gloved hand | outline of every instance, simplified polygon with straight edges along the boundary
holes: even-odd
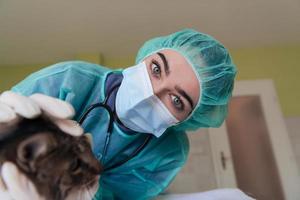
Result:
[[[15,119],[18,115],[22,117],[30,119],[38,116],[42,113],[46,115],[50,118],[64,131],[74,136],[78,136],[83,134],[83,129],[79,126],[77,122],[68,119],[74,116],[75,112],[73,107],[68,103],[64,101],[52,97],[37,93],[32,95],[28,97],[21,95],[11,91],[4,91],[0,96],[0,123],[7,123]]]
[[[35,187],[31,181],[24,175],[20,172],[14,164],[10,162],[7,162],[2,165],[1,171],[1,175],[3,179],[4,183],[0,186],[0,195],[1,199],[6,200],[44,200],[44,198],[38,194],[38,193]],[[4,185],[5,182],[5,187]]]
[[[55,124],[59,126],[64,132],[74,136],[79,136],[83,134],[83,129],[78,124],[78,123],[69,119],[74,116],[75,111],[70,104],[61,100],[41,94],[34,94],[28,97],[26,97],[11,91],[6,91],[0,95],[0,123],[8,123],[17,118],[18,115],[27,118],[34,118],[43,113],[53,120]],[[33,183],[24,175],[23,175],[13,163],[7,162],[2,165],[0,180],[0,200],[44,200],[44,198],[39,195]],[[66,199],[74,199],[91,200],[96,192],[98,187],[96,185],[95,188],[88,188],[82,191],[77,191],[69,195]],[[3,180],[2,183],[1,176]]]
[[[1,175],[5,183],[5,184],[0,180],[0,199],[3,200],[46,200],[41,196],[39,195],[35,187],[31,181],[24,175],[20,172],[14,164],[10,162],[7,162],[3,164],[1,171]],[[86,188],[83,190],[75,191],[71,193],[67,196],[66,200],[92,200],[98,189],[98,184],[96,184],[92,187]]]

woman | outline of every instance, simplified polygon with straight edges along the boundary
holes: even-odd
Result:
[[[84,62],[65,62],[56,64],[33,74],[12,88],[12,91],[28,97],[34,93],[40,93],[63,100],[71,104],[75,109],[76,114],[73,119],[78,121],[91,104],[103,102],[106,97],[106,104],[112,111],[112,123],[109,123],[109,115],[105,109],[96,108],[87,115],[82,124],[84,131],[92,133],[94,146],[93,151],[98,160],[104,165],[105,169],[99,181],[100,186],[94,199],[151,199],[166,189],[187,160],[189,145],[185,131],[206,127],[217,127],[221,125],[227,114],[227,106],[232,93],[236,69],[226,48],[212,37],[191,29],[185,29],[172,34],[152,39],[146,42],[139,51],[136,58],[136,65],[123,70],[111,70],[98,65]]]

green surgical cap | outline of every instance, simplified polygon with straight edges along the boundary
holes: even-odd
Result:
[[[184,29],[180,31],[172,34],[151,39],[145,42],[138,52],[136,59],[136,63],[141,62],[148,56],[164,49],[171,49],[181,53],[192,67],[200,83],[200,97],[198,102],[191,114],[183,121],[172,127],[178,130],[182,130],[186,131],[191,130],[195,130],[202,127],[218,127],[223,123],[228,112],[228,104],[231,97],[234,84],[234,80],[237,70],[231,58],[227,49],[219,42],[211,36],[201,33],[192,29]]]

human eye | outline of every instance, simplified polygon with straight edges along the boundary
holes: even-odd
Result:
[[[158,62],[154,60],[151,62],[151,72],[154,76],[159,77],[160,77],[161,73],[161,68]]]
[[[172,103],[176,110],[177,109],[179,111],[183,111],[184,109],[184,104],[180,98],[179,96],[175,95],[173,95],[172,93],[171,98]]]

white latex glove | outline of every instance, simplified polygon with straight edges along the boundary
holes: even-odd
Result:
[[[1,200],[46,200],[41,196],[39,195],[35,187],[31,181],[24,175],[20,172],[14,164],[9,162],[7,162],[2,165],[1,171],[1,175],[5,183],[5,187],[3,183],[0,187],[0,194]]]
[[[12,199],[9,193],[6,189],[6,187],[3,182],[1,176],[1,172],[0,175],[0,199],[3,200],[10,200]]]
[[[0,180],[0,199],[3,200],[45,200],[45,198],[38,193],[33,183],[23,174],[22,174],[14,164],[10,162],[7,162],[2,165],[1,176],[5,184]],[[65,200],[92,200],[98,189],[98,181],[93,187],[88,187],[78,191],[71,191]],[[98,175],[98,180],[100,177]]]
[[[41,113],[45,114],[50,118],[64,131],[74,136],[79,136],[83,134],[83,129],[79,126],[77,122],[68,119],[73,117],[75,113],[74,109],[71,104],[61,100],[42,94],[37,93],[32,95],[28,97],[21,95],[11,91],[4,91],[0,96],[0,123],[7,123],[17,118],[18,115],[25,118],[31,119],[39,116]]]
[[[48,116],[61,129],[67,133],[74,136],[79,136],[83,134],[83,129],[78,124],[78,123],[69,119],[74,116],[74,108],[68,103],[52,97],[41,94],[34,94],[28,97],[16,93],[11,91],[5,91],[0,96],[0,123],[8,123],[16,119],[18,115],[30,119],[37,117],[42,113]],[[39,195],[33,183],[24,175],[23,175],[13,163],[7,162],[2,165],[0,179],[0,200],[44,200],[44,198]],[[79,192],[77,191],[69,195],[72,197],[67,199],[76,199],[75,197],[79,197],[78,199],[87,200],[91,200],[93,196],[96,192],[98,187],[93,188],[89,188]],[[1,181],[1,176],[4,182]]]
[[[33,183],[24,175],[20,172],[14,164],[10,162],[6,162],[2,167],[1,171],[1,175],[5,183],[5,184],[0,180],[0,199],[3,200],[45,200],[45,198],[39,195]],[[92,200],[98,189],[98,181],[93,187],[87,188],[77,191],[71,191],[69,195],[66,198],[66,200]]]

